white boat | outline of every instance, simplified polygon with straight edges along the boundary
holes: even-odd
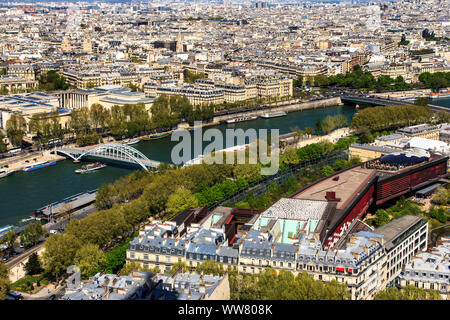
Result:
[[[264,119],[279,117],[286,116],[287,114],[287,113],[283,111],[278,111],[280,112],[265,113],[261,115],[261,118],[266,118]]]
[[[249,121],[258,119],[257,118],[257,116],[242,116],[240,117],[229,118],[225,121],[229,124],[235,123]]]
[[[82,174],[92,172],[103,168],[107,166],[106,165],[102,163],[98,162],[94,162],[96,163],[91,163],[83,166],[79,169],[75,170],[75,173],[78,173]]]
[[[0,169],[0,178],[2,178],[10,175],[15,171],[9,171],[2,169]]]
[[[231,152],[236,152],[238,151],[247,149],[249,146],[249,144],[244,144],[246,145],[241,145],[233,146],[228,148],[215,151],[216,154],[220,152],[226,153]],[[187,161],[183,166],[183,167],[193,165],[200,164],[202,163],[205,156],[206,155],[201,154],[197,157]]]
[[[124,141],[123,143],[127,145],[132,145],[136,144],[140,142],[140,139],[139,138],[135,138],[133,139],[129,139]]]

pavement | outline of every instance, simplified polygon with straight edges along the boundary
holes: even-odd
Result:
[[[333,143],[335,143],[341,138],[349,136],[351,133],[349,128],[340,128],[326,135],[320,136],[311,136],[313,137],[307,139],[303,139],[297,142],[296,148],[300,148],[313,143],[317,143],[324,140],[328,140]]]
[[[66,158],[58,155],[52,155],[50,150],[46,150],[42,152],[33,152],[15,156],[10,158],[7,158],[0,160],[0,166],[8,165],[7,171],[15,171],[19,171],[23,169],[27,165],[43,161],[56,161],[63,160]],[[29,161],[27,162],[24,161]]]
[[[30,255],[37,252],[40,256],[45,249],[44,246],[44,242],[43,242],[35,246],[12,258],[5,263],[10,270],[10,281],[15,282],[25,276],[24,266],[28,260]],[[76,211],[69,216],[71,220],[75,219],[80,220],[96,211],[95,205],[91,205],[87,207],[80,210]],[[64,230],[66,226],[70,221],[67,217],[55,223],[43,225],[48,230]]]

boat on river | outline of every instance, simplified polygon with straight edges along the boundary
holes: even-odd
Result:
[[[154,135],[150,136],[146,136],[141,140],[148,141],[159,139],[166,137],[170,135],[170,133],[161,133]]]
[[[75,170],[75,173],[83,174],[85,173],[89,173],[103,168],[107,166],[106,165],[102,163],[98,162],[94,162],[96,163],[91,163],[84,165],[79,169]]]
[[[129,139],[124,141],[123,143],[127,145],[132,145],[136,144],[140,142],[140,139],[139,138],[135,138],[133,139]]]
[[[26,166],[22,169],[23,172],[27,172],[50,166],[55,165],[56,163],[56,161],[44,161],[42,162],[41,162],[30,164]]]
[[[261,115],[261,118],[265,118],[266,119],[279,117],[286,116],[287,114],[287,113],[283,111],[278,111],[280,112],[271,112],[265,113]]]

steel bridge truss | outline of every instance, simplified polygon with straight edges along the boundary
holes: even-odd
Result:
[[[76,161],[77,161],[86,156],[96,156],[102,158],[106,158],[114,160],[129,162],[134,163],[140,166],[148,172],[148,164],[153,162],[149,159],[142,153],[136,149],[125,144],[115,143],[109,143],[92,148],[78,154],[74,154],[68,150],[59,150],[57,151],[66,155]]]

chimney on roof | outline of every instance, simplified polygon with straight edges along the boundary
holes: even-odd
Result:
[[[327,191],[325,197],[327,201],[334,201],[338,202],[342,199],[339,198],[336,198],[336,193],[333,191]]]

